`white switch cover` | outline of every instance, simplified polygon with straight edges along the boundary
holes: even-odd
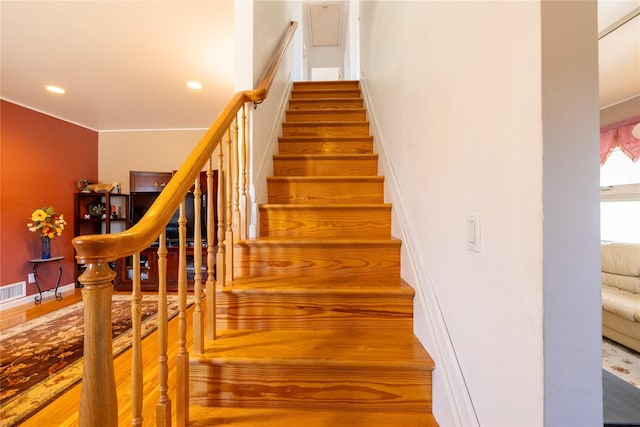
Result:
[[[468,213],[466,218],[467,222],[466,224],[467,236],[467,249],[476,252],[480,252],[480,217],[479,213]]]

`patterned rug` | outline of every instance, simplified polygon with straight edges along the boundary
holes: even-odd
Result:
[[[82,376],[82,363],[84,323],[83,303],[80,302],[0,332],[1,351],[0,358],[0,418],[2,426],[14,426],[33,414],[80,381]],[[131,338],[131,308],[129,295],[114,295],[112,305],[113,346],[114,358],[130,347]],[[146,336],[157,328],[157,295],[144,295],[142,302],[142,337]],[[178,315],[178,297],[168,295],[168,307],[169,319]]]
[[[603,337],[603,345],[602,349],[603,361],[603,368],[634,386],[640,389],[640,353],[636,352],[609,339]]]

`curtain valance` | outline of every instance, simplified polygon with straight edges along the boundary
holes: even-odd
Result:
[[[640,116],[639,116],[602,127],[600,131],[600,164],[603,165],[615,147],[619,147],[634,163],[640,159]]]

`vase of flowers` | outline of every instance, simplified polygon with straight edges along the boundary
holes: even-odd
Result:
[[[37,233],[41,239],[42,249],[42,259],[48,259],[51,257],[50,248],[50,240],[57,236],[61,235],[66,223],[62,214],[57,213],[53,207],[47,207],[34,210],[31,216],[31,221],[27,225],[29,231]]]

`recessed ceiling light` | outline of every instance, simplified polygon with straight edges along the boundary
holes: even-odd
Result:
[[[185,84],[190,88],[196,90],[200,90],[203,88],[202,84],[196,81],[190,81]]]
[[[58,94],[66,94],[66,90],[60,87],[52,85],[47,85],[45,87],[47,91]]]

